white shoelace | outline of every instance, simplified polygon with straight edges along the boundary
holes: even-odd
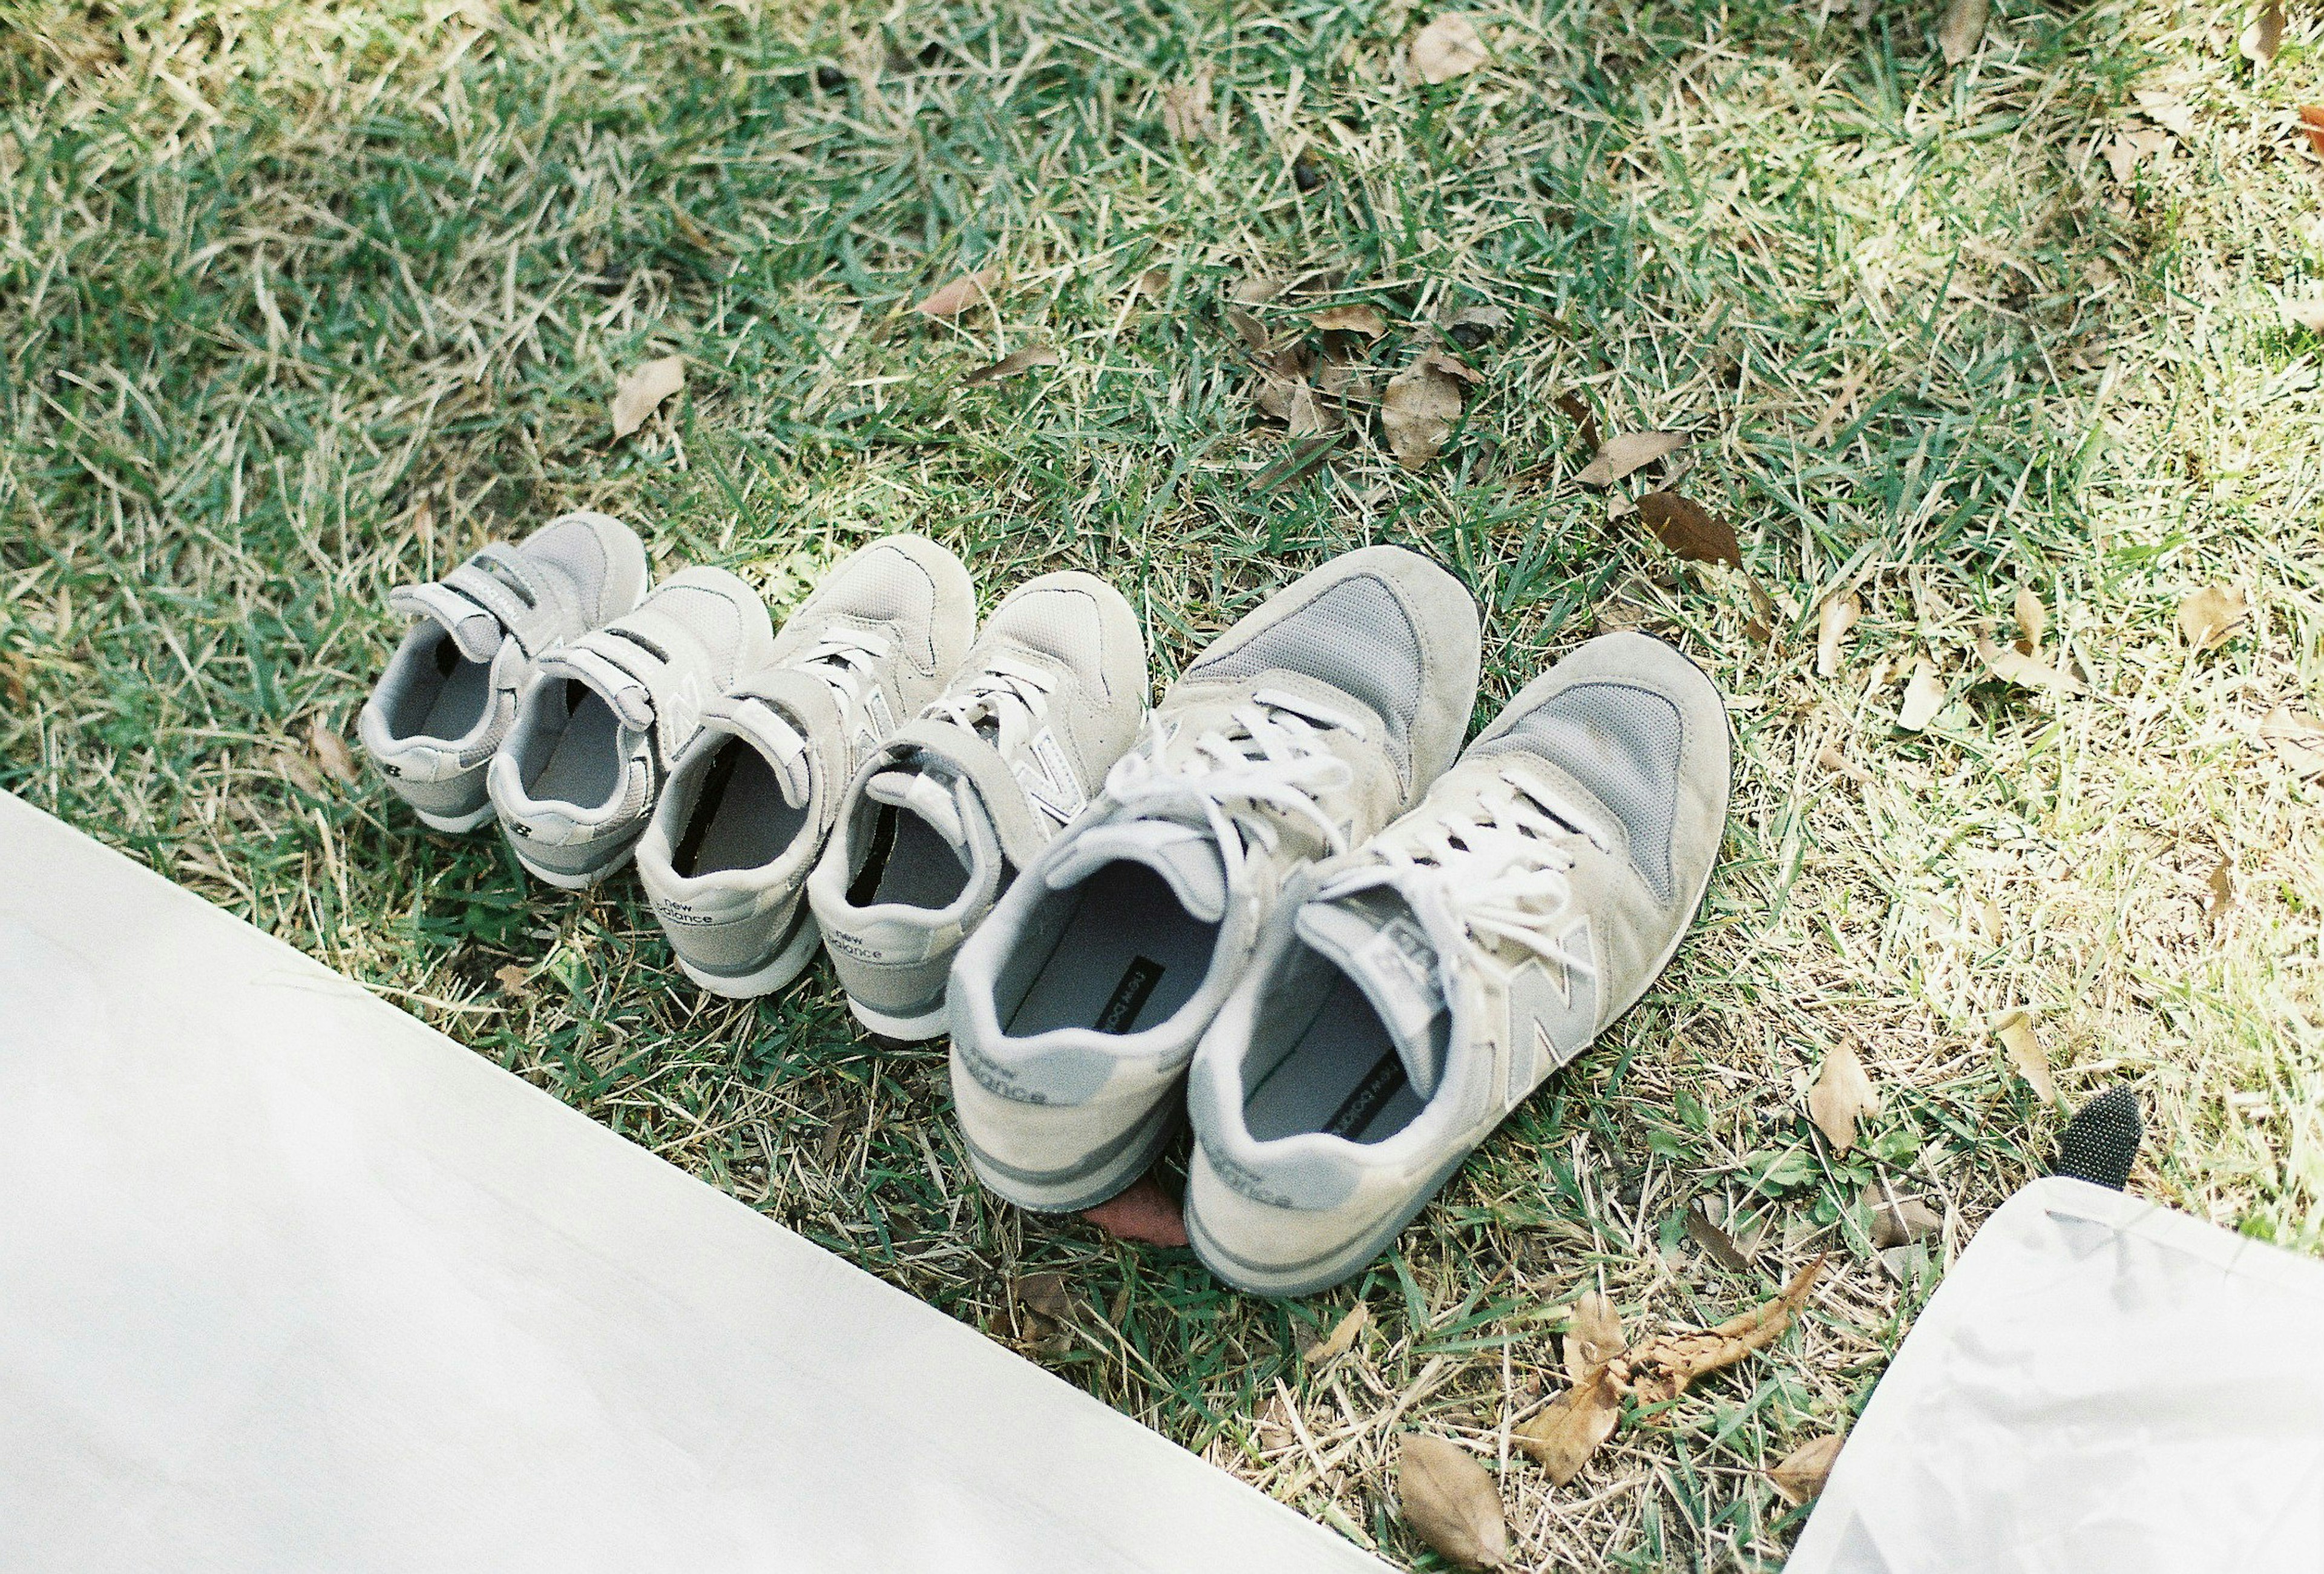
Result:
[[[996,745],[1005,760],[1027,744],[1045,716],[1054,676],[1035,667],[997,656],[986,669],[970,676],[961,692],[941,696],[923,708],[923,717],[949,721],[980,734],[989,725],[996,736]]]
[[[1418,877],[1401,882],[1418,905],[1439,909],[1433,916],[1452,921],[1489,949],[1502,941],[1567,968],[1589,963],[1568,953],[1551,930],[1571,903],[1570,873],[1576,839],[1611,852],[1606,835],[1547,786],[1508,769],[1469,811],[1416,825],[1379,847],[1387,870],[1408,871]],[[1380,865],[1349,871],[1317,892],[1318,900],[1328,900],[1383,883]]]
[[[875,634],[841,627],[832,630],[788,664],[823,679],[833,690],[844,716],[851,717],[862,700],[866,685],[876,681],[875,664],[890,652],[889,641]]]
[[[1330,750],[1327,735],[1335,730],[1363,739],[1368,733],[1361,721],[1278,691],[1262,690],[1231,710],[1227,726],[1199,735],[1184,764],[1165,764],[1170,736],[1151,715],[1144,745],[1122,757],[1109,773],[1106,789],[1126,815],[1194,820],[1210,830],[1219,848],[1229,889],[1240,885],[1250,840],[1271,852],[1279,843],[1279,828],[1266,811],[1272,810],[1311,829],[1333,855],[1348,850],[1348,835],[1316,800],[1315,793],[1343,789],[1354,779],[1351,767]]]

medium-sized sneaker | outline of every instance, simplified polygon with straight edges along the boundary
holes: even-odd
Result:
[[[629,526],[602,513],[576,512],[560,515],[517,543],[489,543],[439,580],[396,588],[390,606],[413,620],[358,717],[359,742],[392,789],[430,829],[449,832],[472,830],[492,817],[485,771],[512,726],[517,699],[543,653],[635,607],[648,585],[644,547]]]
[[[844,560],[785,624],[770,657],[746,670],[707,710],[701,734],[675,765],[667,791],[638,847],[639,873],[683,970],[704,989],[739,999],[785,986],[811,961],[819,937],[802,889],[826,846],[843,797],[862,762],[908,718],[936,698],[956,671],[974,634],[974,594],[967,572],[954,553],[920,535],[899,534],[879,540]]]
[[[647,823],[670,765],[696,732],[706,708],[735,675],[766,656],[772,639],[770,619],[760,595],[736,575],[715,568],[689,568],[665,579],[632,611],[545,654],[520,699],[508,739],[489,767],[487,781],[493,804],[517,858],[532,875],[561,889],[585,889],[626,863]]]
[[[1134,609],[1112,587],[1084,572],[1055,572],[1028,581],[994,610],[953,682],[860,767],[838,812],[836,829],[807,888],[815,920],[856,1018],[872,1032],[904,1042],[944,1032],[947,979],[957,947],[987,916],[1001,893],[1081,811],[1136,736],[1149,690],[1143,636]]]
[[[1480,661],[1478,613],[1466,589],[1447,571],[1411,551],[1380,546],[1347,554],[1303,577],[1229,629],[1175,683],[1149,718],[1144,741],[1111,768],[1102,794],[1013,885],[956,958],[949,995],[952,1085],[973,1167],[994,1192],[1028,1208],[1064,1212],[1094,1206],[1137,1179],[1167,1140],[1183,1108],[1182,1078],[1199,1037],[1240,977],[1285,883],[1308,859],[1347,850],[1409,806],[1453,756],[1472,707]]]
[[[1342,1282],[1375,1258],[1512,1108],[1643,995],[1676,951],[1705,893],[1721,838],[1729,796],[1729,744],[1722,700],[1711,681],[1673,647],[1640,634],[1618,633],[1591,641],[1526,686],[1416,809],[1350,857],[1315,869],[1270,927],[1256,962],[1206,1034],[1194,1060],[1187,1097],[1197,1142],[1184,1211],[1192,1245],[1220,1278],[1258,1294],[1305,1295]]]

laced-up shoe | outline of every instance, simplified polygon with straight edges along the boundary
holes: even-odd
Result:
[[[486,784],[487,764],[506,739],[520,695],[543,653],[635,607],[647,588],[648,569],[643,546],[627,525],[604,514],[576,511],[558,517],[518,543],[489,543],[442,579],[394,590],[390,606],[414,620],[358,718],[359,742],[392,787],[429,828],[451,833],[473,829],[493,817]]]
[[[1511,1109],[1640,997],[1674,954],[1706,890],[1722,832],[1729,793],[1729,745],[1722,701],[1711,681],[1671,646],[1625,632],[1591,640],[1525,689],[1416,808],[1350,857],[1314,869],[1277,914],[1245,978],[1208,1030],[1195,1059],[1187,1097],[1197,1142],[1184,1211],[1192,1244],[1219,1277],[1254,1292],[1299,1296],[1332,1286],[1370,1264]]]
[[[1038,577],[1012,592],[991,615],[954,681],[860,767],[838,812],[837,828],[807,886],[812,912],[855,1016],[876,1033],[908,1042],[941,1034],[949,968],[961,940],[982,921],[1001,893],[1085,807],[1108,769],[1134,740],[1148,692],[1144,642],[1135,612],[1117,590],[1086,573],[1059,572]]]
[[[684,971],[706,990],[734,998],[763,995],[786,986],[811,961],[819,936],[801,891],[828,839],[843,796],[862,763],[908,718],[934,699],[958,668],[974,633],[974,595],[966,570],[950,551],[918,535],[893,535],[867,545],[842,561],[785,624],[770,656],[734,681],[706,714],[701,734],[680,759],[637,852],[641,877]]]
[[[747,583],[723,569],[692,567],[666,579],[634,610],[545,653],[518,702],[508,740],[488,766],[487,783],[493,806],[518,859],[534,875],[562,889],[588,887],[627,862],[648,820],[669,766],[695,735],[706,706],[737,672],[765,654],[772,635],[764,603]]]
[[[1059,1211],[1090,1208],[1136,1179],[1167,1139],[1180,1109],[1183,1073],[1198,1038],[1241,974],[1286,878],[1310,858],[1347,850],[1410,805],[1452,756],[1471,708],[1480,662],[1475,604],[1452,575],[1415,553],[1383,546],[1348,554],[1300,579],[1231,628],[1176,682],[1148,721],[1144,740],[1112,766],[1100,798],[1021,877],[958,953],[950,991],[953,1091],[974,1168],[992,1190],[1027,1208]]]

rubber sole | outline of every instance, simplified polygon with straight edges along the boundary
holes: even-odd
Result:
[[[979,1180],[996,1195],[1028,1211],[1048,1214],[1074,1214],[1105,1202],[1127,1189],[1150,1168],[1175,1134],[1183,1113],[1183,1099],[1175,1097],[1162,1101],[1142,1127],[1134,1127],[1121,1149],[1072,1169],[1038,1174],[1002,1164],[987,1154],[964,1134],[964,1145]]]
[[[493,819],[494,810],[488,799],[482,806],[466,814],[456,816],[441,816],[414,808],[413,811],[419,819],[430,829],[448,834],[460,834],[475,830]]]
[[[514,854],[528,873],[546,884],[561,890],[576,892],[590,889],[631,862],[632,849],[625,847],[616,858],[590,871],[574,874],[546,868],[525,857],[521,851]]]
[[[735,975],[715,973],[698,968],[679,953],[677,959],[685,974],[705,991],[729,1000],[754,998],[779,990],[793,981],[807,968],[822,941],[819,929],[802,903],[795,932],[770,960],[750,972]]]
[[[942,1036],[947,1032],[948,1013],[946,1005],[941,1001],[933,1011],[911,1017],[890,1015],[865,1006],[850,996],[848,1002],[851,1013],[862,1026],[874,1034],[900,1045],[917,1044]]]

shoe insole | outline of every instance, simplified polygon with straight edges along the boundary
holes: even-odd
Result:
[[[1194,995],[1209,969],[1219,927],[1189,915],[1159,874],[1139,864],[1120,861],[1106,866],[1078,886],[1074,911],[1064,925],[1056,943],[1006,1025],[1009,1034],[1023,1037],[1064,1027],[1080,1027],[1116,1033],[1137,1032],[1168,1019]]]
[[[1392,1040],[1372,1006],[1354,982],[1333,968],[1327,995],[1289,1050],[1245,1097],[1244,1117],[1250,1134],[1262,1142],[1319,1130],[1358,1143],[1377,1142],[1402,1129],[1425,1105],[1412,1088]]]
[[[582,683],[567,681],[567,702],[569,708],[566,724],[540,769],[525,784],[527,792],[537,801],[556,801],[592,809],[609,803],[619,783],[622,762],[620,752],[618,718],[600,696]]]
[[[448,635],[439,633],[424,660],[413,662],[404,668],[406,676],[389,708],[390,735],[398,739],[422,737],[449,741],[466,737],[482,718],[489,696],[489,668],[462,657]]]
[[[866,858],[848,893],[849,901],[857,908],[880,903],[897,903],[929,911],[940,911],[960,897],[970,874],[956,850],[919,814],[889,804],[879,804],[872,819]]]
[[[738,738],[722,745],[706,768],[702,784],[673,857],[673,867],[681,877],[760,868],[774,861],[806,825],[806,810],[787,804],[771,766],[752,745]]]

